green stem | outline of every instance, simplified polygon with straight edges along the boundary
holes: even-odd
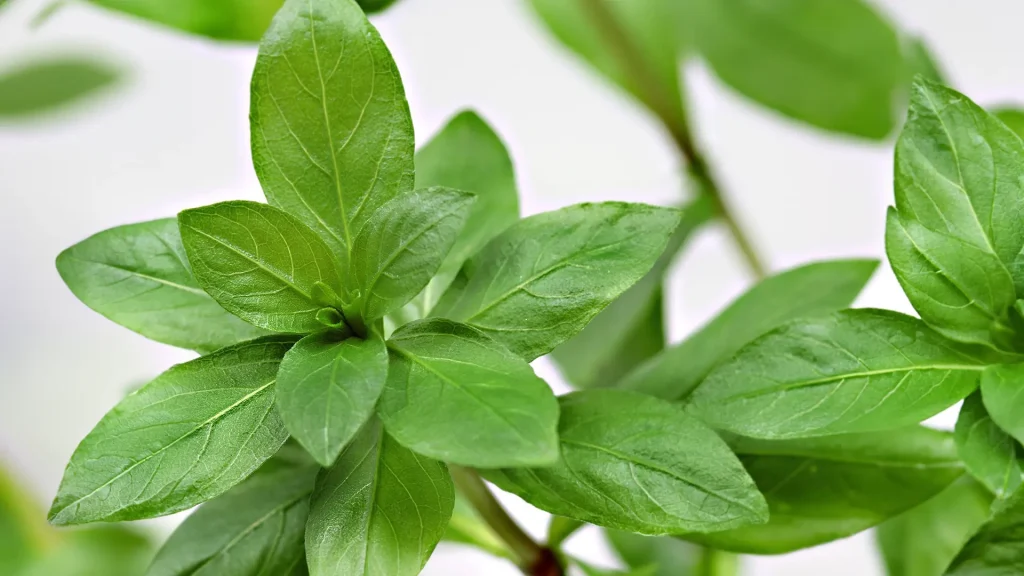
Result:
[[[739,565],[738,556],[732,553],[710,548],[702,548],[701,556],[693,576],[737,576],[739,573]]]
[[[491,492],[475,470],[455,465],[449,464],[449,469],[456,486],[469,503],[474,507],[481,517],[507,546],[514,556],[521,571],[528,576],[561,576],[563,572],[554,555],[531,538],[508,514]]]
[[[724,197],[693,137],[686,112],[681,102],[667,91],[650,68],[645,58],[622,28],[605,0],[580,0],[587,11],[592,22],[619,60],[623,72],[630,76],[630,81],[636,93],[655,113],[671,137],[691,175],[696,179],[702,192],[710,196],[716,204],[719,216],[725,223],[750,270],[759,279],[766,275],[766,268]]]

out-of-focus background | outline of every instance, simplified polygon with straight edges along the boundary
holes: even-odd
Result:
[[[120,224],[172,215],[183,208],[229,199],[262,199],[249,154],[248,87],[256,52],[254,46],[218,43],[160,28],[76,2],[68,3],[35,28],[31,22],[48,3],[34,0],[14,0],[0,9],[0,71],[40,55],[95,54],[123,73],[118,83],[56,114],[0,125],[0,295],[4,308],[0,333],[0,459],[45,506],[56,490],[64,465],[77,443],[126,391],[191,355],[145,339],[102,318],[77,301],[61,281],[52,262],[60,250],[100,230]],[[456,111],[470,106],[490,121],[506,142],[514,158],[525,215],[585,200],[621,199],[657,203],[678,202],[684,184],[676,153],[657,123],[638,104],[600,78],[544,31],[524,0],[404,0],[374,18],[402,73],[420,143],[426,140]],[[849,256],[884,257],[884,210],[892,201],[892,141],[874,142],[829,134],[785,118],[738,96],[698,63],[686,70],[695,128],[741,221],[774,271],[816,259]],[[983,105],[1024,103],[1024,78],[1019,40],[1024,4],[1003,0],[874,0],[874,5],[902,28],[925,38],[953,84]],[[723,229],[706,228],[676,265],[670,284],[670,334],[676,341],[710,317],[751,282]],[[829,574],[867,576],[882,573],[869,533],[783,557],[744,557],[745,574],[756,576]],[[425,574],[516,574],[512,567],[469,550],[442,544]],[[881,268],[857,304],[912,312],[890,270]],[[615,561],[595,530],[583,530],[567,547],[611,567]],[[509,496],[504,499],[532,533],[542,535],[547,517]],[[552,365],[540,359],[536,370],[560,391],[566,389]],[[180,516],[143,523],[147,529],[166,534]],[[933,422],[950,428],[954,417],[947,412]]]

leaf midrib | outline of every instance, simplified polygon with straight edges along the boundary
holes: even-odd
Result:
[[[119,265],[100,261],[82,258],[69,254],[70,258],[79,262],[107,267],[139,277],[143,279],[162,284],[170,287],[201,296],[209,296],[206,292],[199,288],[194,287],[181,284],[144,273]]]
[[[792,382],[731,395],[716,400],[724,402],[754,398],[765,395],[824,385],[849,379],[870,377],[919,371],[923,372],[943,370],[950,371],[983,371],[986,366],[948,364],[950,365],[941,365],[915,366],[840,374],[811,380]]]

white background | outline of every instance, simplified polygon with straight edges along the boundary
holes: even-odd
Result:
[[[100,230],[123,223],[171,215],[182,208],[233,198],[261,199],[248,150],[248,82],[255,55],[252,47],[220,45],[153,28],[82,5],[69,6],[36,32],[26,25],[44,2],[15,0],[0,16],[0,68],[32,54],[66,51],[99,53],[122,66],[130,76],[116,91],[41,122],[0,128],[0,456],[44,502],[54,496],[64,465],[77,443],[130,386],[149,379],[190,354],[149,341],[111,323],[77,302],[60,280],[52,262],[60,250]],[[591,73],[540,29],[523,0],[405,0],[374,20],[393,52],[404,79],[420,143],[461,107],[474,107],[496,127],[512,151],[526,215],[584,200],[613,199],[668,203],[681,197],[678,161],[666,137],[639,107]],[[883,257],[884,208],[891,202],[891,144],[856,141],[815,131],[752,105],[721,85],[698,65],[687,70],[696,128],[729,197],[773,270],[817,259],[846,256]],[[1020,33],[1024,4],[1007,0],[878,0],[875,4],[903,28],[925,36],[954,84],[982,104],[1024,102]],[[671,335],[678,340],[745,288],[749,280],[723,231],[711,228],[698,237],[674,271],[671,283]],[[870,535],[863,535],[785,557],[746,559],[747,575],[818,574],[870,576],[881,571]],[[426,574],[516,574],[511,568],[471,552],[442,546]],[[858,304],[911,311],[889,270],[881,268]],[[592,528],[571,541],[570,549],[606,564],[614,561]],[[532,532],[542,534],[546,518],[512,498],[506,499]],[[556,372],[541,359],[536,369],[562,391]],[[174,518],[148,523],[164,531]],[[950,425],[948,412],[937,421]]]

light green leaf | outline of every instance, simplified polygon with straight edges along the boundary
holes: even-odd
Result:
[[[473,546],[492,555],[515,561],[512,553],[504,542],[500,539],[489,525],[481,519],[479,515],[472,506],[460,493],[456,491],[454,509],[442,539],[447,542],[453,542]]]
[[[454,487],[445,465],[416,454],[404,448],[384,432],[378,421],[374,418],[345,450],[331,469],[322,472],[317,480],[306,530],[306,549],[311,576],[362,575],[414,576],[419,573],[443,534],[453,508]]]
[[[1021,536],[1024,531],[1024,489],[1019,489],[1010,498],[997,504],[991,516],[970,539],[957,555],[945,572],[946,576],[1011,576],[1024,573],[1024,540]]]
[[[656,576],[656,567],[652,566],[648,566],[633,570],[627,570],[607,569],[594,566],[578,559],[573,559],[572,563],[580,569],[581,573],[585,576]]]
[[[493,240],[464,266],[459,278],[446,292],[431,314],[464,322],[486,333],[528,361],[549,352],[557,345],[578,333],[592,318],[649,271],[663,251],[669,238],[679,223],[679,211],[640,204],[608,202],[577,205],[523,219]]]
[[[251,1],[229,0],[176,0],[157,2],[150,0],[89,0],[94,4],[119,11],[175,29],[219,40],[255,42],[260,39],[281,4],[282,0],[259,0]]]
[[[440,186],[471,192],[477,196],[461,233],[434,278],[412,304],[418,304],[417,317],[424,317],[433,307],[443,292],[453,280],[463,263],[495,237],[519,219],[519,203],[512,161],[504,144],[496,133],[482,118],[472,111],[463,111],[458,114],[415,154],[416,188]]]
[[[319,302],[314,296],[314,284],[320,282],[340,293],[342,287],[338,266],[329,248],[315,233],[293,217],[271,206],[248,201],[230,201],[180,212],[178,220],[184,246],[197,281],[221,306],[253,325],[279,332],[306,333],[326,328],[317,318],[317,311],[334,303]]]
[[[119,521],[160,516],[183,510],[218,496],[245,478],[281,447],[288,435],[275,409],[273,385],[280,360],[295,340],[284,337],[269,337],[231,347],[174,367],[118,403],[83,440],[71,458],[49,515],[52,524],[63,525],[100,521]]]
[[[552,464],[558,456],[558,404],[548,385],[536,375],[528,364],[476,329],[443,319],[430,319],[407,324],[394,333],[388,342],[390,361],[387,384],[377,409],[390,435],[406,447],[433,458],[462,465],[489,468],[518,465],[537,466]]]
[[[693,232],[717,214],[713,198],[704,193],[683,210],[682,219],[663,252],[647,274],[604,309],[578,334],[553,350],[551,356],[569,382],[580,388],[613,387],[634,368],[660,352],[665,346],[663,299],[663,282],[668,269]]]
[[[362,292],[362,317],[367,321],[376,320],[404,305],[423,289],[438,270],[457,238],[468,217],[475,198],[472,194],[446,188],[434,187],[420,190],[393,200],[378,209],[355,239],[352,266],[355,284]]]
[[[56,534],[43,520],[43,511],[38,509],[32,495],[23,490],[5,468],[0,465],[0,574],[19,574],[19,570],[40,556],[57,542]]]
[[[876,535],[889,576],[941,576],[950,562],[968,539],[987,519],[992,498],[985,488],[971,479],[963,478],[938,495],[915,508],[881,524],[877,530]]]
[[[945,83],[945,74],[926,42],[920,37],[904,38],[903,45],[903,51],[909,79],[913,80],[916,75],[920,75],[926,79],[934,82]]]
[[[694,25],[697,47],[720,79],[750,99],[790,117],[827,130],[876,139],[884,138],[894,127],[896,98],[905,84],[903,58],[896,32],[867,2],[860,0],[779,0],[767,2],[756,0],[700,0],[694,3]]]
[[[1024,399],[1021,395],[1021,391],[1024,387],[1024,364],[1014,364],[1010,365],[994,365],[987,368],[984,372],[981,379],[981,391],[985,408],[995,424],[1019,442],[1024,442],[1024,420],[1021,416],[1024,411]]]
[[[547,545],[552,548],[558,548],[570,537],[586,524],[581,521],[561,516],[554,515],[550,519],[547,532]]]
[[[999,107],[1001,108],[992,109],[992,113],[1009,128],[1019,136],[1024,137],[1024,110],[1012,107]]]
[[[60,544],[50,552],[15,575],[18,576],[142,576],[153,556],[154,546],[148,537],[136,530],[124,526],[102,525],[60,534]]]
[[[761,281],[731,304],[713,320],[681,343],[669,348],[641,366],[624,380],[619,386],[670,400],[680,400],[688,397],[714,367],[733,356],[752,340],[794,318],[827,314],[849,306],[863,288],[877,267],[878,262],[873,260],[837,260],[810,264],[786,271]]]
[[[679,64],[683,50],[690,42],[687,18],[689,14],[688,3],[674,0],[531,0],[533,8],[554,35],[571,50],[583,58],[600,73],[629,92],[664,120],[677,125],[683,115],[680,89]]]
[[[554,466],[539,468],[510,468],[482,471],[485,477],[502,489],[514,493],[536,507],[549,512],[603,526],[652,535],[722,530],[767,521],[767,506],[735,456],[714,432],[673,404],[632,392],[608,389],[575,392],[560,398],[561,414],[559,429],[562,456]]]
[[[258,471],[245,481],[219,497],[204,504],[178,527],[161,549],[150,567],[147,576],[257,576],[275,574],[291,574],[300,565],[305,566],[304,543],[305,525],[309,510],[309,499],[318,469],[315,465],[295,466],[282,465],[272,459],[266,468]]]
[[[0,122],[21,119],[54,111],[108,89],[119,80],[120,72],[105,63],[80,57],[52,57],[39,60],[26,62],[0,72]]]
[[[797,320],[765,334],[743,348],[734,358],[716,368],[693,393],[691,408],[710,426],[755,438],[780,439],[890,429],[916,423],[938,413],[974,391],[986,360],[972,349],[950,342],[915,318],[885,310],[861,309],[841,311],[827,316]]]
[[[979,391],[966,398],[961,408],[955,430],[955,436],[959,455],[968,471],[999,498],[1010,496],[1021,484],[1022,471],[1017,459],[1017,442],[997,425],[988,414]],[[983,375],[983,386],[987,377]],[[1003,401],[997,397],[996,402]]]
[[[890,215],[887,233],[887,251],[896,275],[911,301],[926,322],[950,337],[964,341],[987,343],[998,340],[988,332],[1005,324],[1005,312],[1015,301],[1014,290],[1024,293],[1024,227],[1019,226],[1018,214],[1024,212],[1024,183],[1016,176],[1024,159],[1024,142],[996,118],[959,93],[935,83],[920,80],[912,88],[908,119],[896,147],[895,189],[898,218]]]
[[[58,256],[56,264],[61,277],[71,290],[83,303],[113,321],[154,340],[204,353],[259,336],[264,332],[229,313],[200,288],[188,264],[175,219],[171,218],[116,227],[99,233],[65,250]]]
[[[766,524],[686,538],[716,548],[755,554],[774,554],[785,553],[846,537],[876,525],[924,502],[943,490],[964,473],[951,434],[917,426],[905,429],[797,440],[769,441],[730,436],[729,442],[767,500],[771,518]]]
[[[414,189],[414,140],[411,119],[399,73],[384,42],[354,0],[287,0],[261,42],[252,83],[251,127],[253,162],[269,202],[297,216],[325,239],[345,267],[356,236],[377,209],[391,199]]]
[[[622,531],[605,529],[605,536],[615,552],[628,567],[634,569],[650,569],[650,576],[676,576],[696,574],[702,555],[701,547],[675,538],[659,536],[645,536]]]
[[[332,333],[319,333],[304,337],[286,354],[279,370],[276,395],[281,417],[290,432],[322,466],[329,467],[341,451],[371,417],[387,378],[388,356],[384,341],[374,334],[365,340],[355,337],[341,339]]]

